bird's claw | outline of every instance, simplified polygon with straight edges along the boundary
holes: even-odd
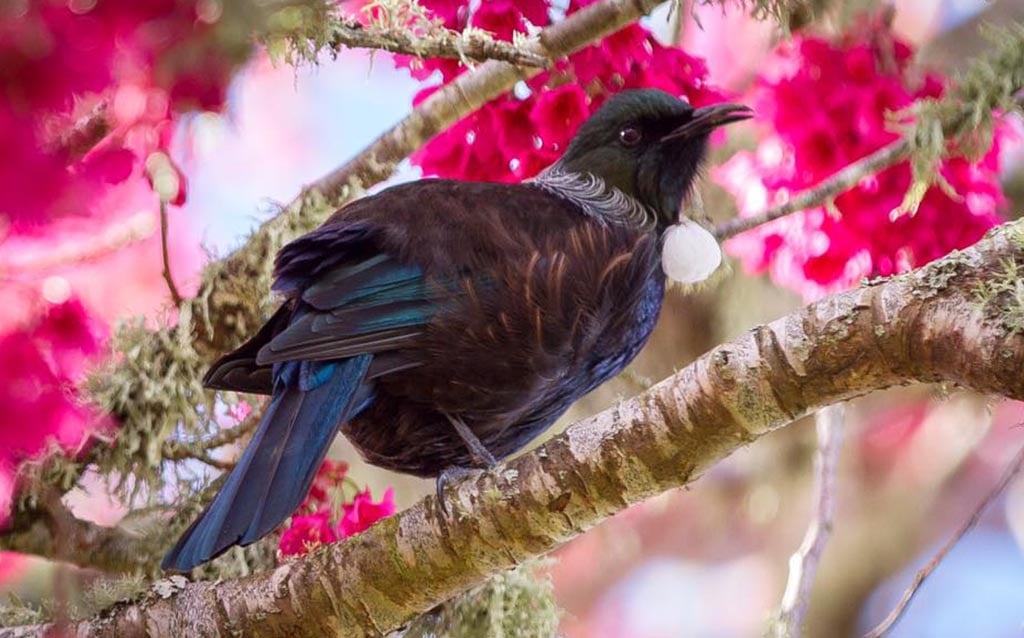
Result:
[[[444,495],[445,488],[449,482],[458,481],[468,476],[482,472],[481,469],[456,466],[449,466],[442,471],[436,478],[436,495],[439,507],[446,518],[450,515]]]

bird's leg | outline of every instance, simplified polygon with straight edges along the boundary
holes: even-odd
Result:
[[[477,467],[491,467],[497,463],[495,458],[466,424],[458,417],[446,413],[445,415],[457,433],[466,445],[470,454],[471,458]]]
[[[488,468],[493,466],[498,462],[495,458],[466,424],[459,418],[449,414],[444,414],[452,425],[456,432],[466,445],[471,459],[478,468]],[[436,480],[436,494],[439,505],[445,516],[449,515],[444,495],[444,489],[448,482],[460,479],[474,472],[474,468],[455,466],[449,466],[440,473]]]

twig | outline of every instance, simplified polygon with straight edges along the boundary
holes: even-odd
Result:
[[[83,239],[63,242],[55,247],[50,247],[46,250],[24,251],[5,260],[0,258],[0,279],[8,279],[20,275],[34,278],[44,272],[101,258],[137,242],[145,240],[151,236],[156,229],[157,223],[152,212],[141,212],[125,220],[117,222]]]
[[[832,533],[834,519],[837,467],[843,439],[844,404],[835,404],[819,411],[815,416],[817,447],[814,463],[815,487],[815,498],[811,520],[799,549],[791,556],[789,564],[789,576],[780,606],[778,616],[769,633],[779,638],[795,638],[801,635],[803,620],[808,604],[816,572],[826,545]]]
[[[412,55],[425,58],[444,58],[482,62],[489,60],[503,61],[521,67],[549,68],[551,62],[548,58],[536,52],[523,49],[507,42],[493,39],[483,32],[461,32],[440,28],[419,38],[406,30],[367,26],[357,23],[340,22],[332,27],[329,45],[334,52],[344,47],[380,49],[393,53]]]
[[[226,461],[214,458],[207,452],[203,452],[194,456],[195,459],[215,469],[223,471],[228,471],[234,468],[236,464],[234,461]]]
[[[730,220],[714,229],[713,233],[719,240],[728,238],[796,212],[820,205],[851,188],[867,176],[876,173],[905,159],[909,155],[910,145],[906,138],[901,138],[871,154],[844,167],[812,188],[804,191],[782,204],[754,216]]]
[[[263,416],[263,410],[254,410],[243,422],[229,428],[224,428],[209,438],[195,443],[186,443],[176,440],[169,440],[165,442],[161,452],[164,459],[175,461],[193,458],[207,462],[203,457],[210,451],[233,443],[253,431]]]
[[[69,163],[79,160],[97,145],[110,131],[110,125],[107,118],[108,102],[102,100],[93,107],[91,111],[79,119],[70,127],[62,131],[52,143],[65,153]]]
[[[922,569],[918,571],[909,587],[905,591],[896,606],[883,621],[866,634],[863,638],[880,638],[889,633],[900,619],[924,582],[936,569],[958,543],[978,522],[984,512],[999,496],[1024,467],[1024,447],[1022,447],[999,481],[977,506],[968,519]]]
[[[860,159],[846,166],[821,182],[816,186],[800,193],[783,204],[750,217],[733,219],[718,226],[712,231],[716,238],[723,240],[793,213],[826,203],[838,195],[850,189],[867,176],[874,174],[907,158],[912,150],[908,137],[903,137]],[[1015,99],[1018,106],[1024,106],[1024,95]]]
[[[174,282],[170,267],[170,262],[168,246],[168,225],[167,206],[165,202],[161,200],[159,209],[161,245],[163,268],[162,273],[175,306],[180,308],[183,299]]]

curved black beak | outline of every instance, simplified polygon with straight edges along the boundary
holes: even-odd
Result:
[[[663,137],[661,141],[695,136],[708,133],[717,127],[751,118],[754,114],[752,109],[745,105],[726,103],[721,103],[694,110],[691,119]]]

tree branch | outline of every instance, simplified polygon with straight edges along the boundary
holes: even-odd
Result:
[[[160,232],[162,263],[162,275],[165,281],[173,303],[175,307],[180,307],[183,299],[174,281],[171,269],[168,242],[168,223],[167,206],[166,202],[161,201],[159,205]]]
[[[814,461],[815,495],[812,518],[800,547],[790,558],[789,575],[778,616],[772,628],[772,634],[781,638],[797,638],[801,635],[803,623],[818,566],[832,532],[835,509],[836,476],[843,435],[844,405],[838,404],[821,409],[815,416],[816,430],[818,445]]]
[[[720,240],[728,238],[799,211],[821,205],[853,187],[866,177],[874,174],[907,158],[910,151],[909,141],[905,138],[901,138],[862,158],[846,166],[813,187],[801,192],[781,205],[773,207],[759,214],[749,217],[736,218],[722,224],[714,230],[713,234]]]
[[[35,520],[30,527],[0,536],[0,549],[70,562],[81,567],[92,567],[108,572],[133,572],[153,562],[156,549],[148,532],[132,532],[120,526],[107,527],[77,518],[60,500],[60,494],[52,489],[46,493],[40,510],[44,515]]]
[[[985,510],[997,499],[1024,467],[1024,448],[1022,448],[1010,464],[999,481],[976,507],[971,515],[924,567],[916,573],[911,585],[906,589],[896,606],[884,620],[866,634],[863,638],[882,638],[894,628],[925,581],[935,570],[963,537],[977,524]]]
[[[1024,336],[1010,327],[1008,314],[1024,312],[1009,295],[982,300],[975,293],[979,282],[1005,276],[1005,263],[1024,260],[1024,221],[998,227],[976,245],[915,271],[826,299],[719,346],[648,392],[578,423],[534,451],[451,487],[455,515],[443,517],[433,496],[354,537],[266,573],[239,580],[183,584],[172,594],[117,606],[102,617],[66,628],[76,637],[150,634],[164,636],[240,633],[253,636],[379,636],[494,573],[552,549],[635,502],[688,483],[724,456],[812,410],[883,388],[915,382],[943,382],[1017,399],[1024,399]],[[0,630],[1,638],[45,632],[47,626]]]
[[[382,28],[374,25],[363,25],[358,22],[339,22],[329,28],[329,47],[336,52],[342,48],[360,48],[377,49],[399,54],[406,54],[424,58],[445,58],[463,61],[484,62],[491,60],[503,61],[518,66],[544,68],[550,67],[550,60],[537,52],[524,49],[511,43],[491,38],[486,32],[476,31],[460,32],[442,28],[433,30],[421,37],[412,33],[407,29]]]

